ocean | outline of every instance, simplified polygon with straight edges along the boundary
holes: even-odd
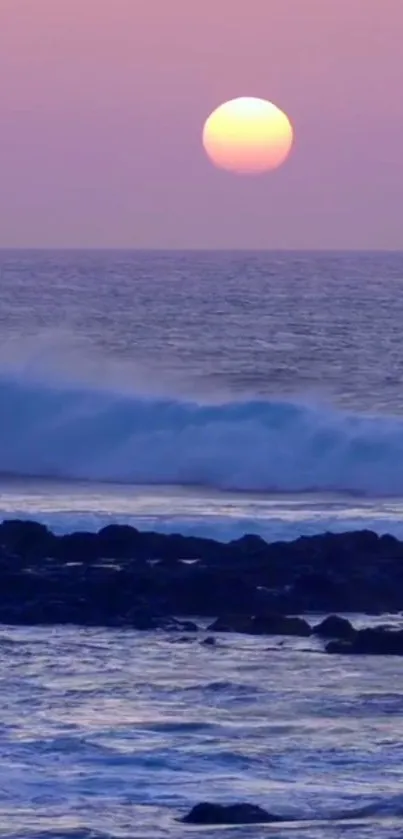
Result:
[[[2,251],[0,259],[0,517],[36,518],[61,533],[77,529],[97,529],[109,522],[129,522],[143,528],[232,539],[248,532],[273,540],[332,530],[366,528],[403,537],[403,342],[403,253],[311,253],[55,251]],[[401,837],[403,800],[401,790],[403,703],[399,660],[327,659],[313,642],[229,637],[214,650],[130,631],[2,627],[1,677],[3,712],[0,725],[0,835],[10,837],[180,837],[200,834],[175,820],[199,800],[249,800],[291,819],[289,826],[225,830],[236,837]],[[202,832],[206,837],[222,835],[217,829]]]

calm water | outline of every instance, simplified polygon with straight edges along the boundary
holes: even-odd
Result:
[[[403,316],[403,254],[226,253],[34,252],[0,252],[1,309],[0,320],[3,335],[26,341],[32,354],[34,343],[29,345],[28,337],[49,332],[49,345],[62,356],[84,339],[87,351],[94,349],[103,363],[117,357],[155,374],[154,387],[168,389],[167,376],[191,393],[222,397],[291,396],[313,394],[358,410],[402,412],[403,347],[400,335]]]
[[[230,538],[247,530],[282,539],[321,530],[366,526],[403,535],[403,343],[403,254],[264,254],[4,253],[0,253],[0,515],[36,516],[60,531],[79,526],[93,529],[110,520]],[[228,836],[393,839],[402,836],[403,799],[401,792],[403,685],[399,660],[330,660],[312,642],[227,638],[214,650],[157,636],[72,629],[5,629],[1,631],[0,835],[18,837],[168,837],[200,835],[174,820],[200,799],[253,801],[294,820],[289,826],[225,830]]]

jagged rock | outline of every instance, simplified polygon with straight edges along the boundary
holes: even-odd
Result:
[[[182,820],[185,823],[199,825],[234,825],[257,824],[274,823],[283,821],[280,817],[273,815],[258,806],[245,803],[229,805],[223,805],[206,802],[203,802],[195,806]]]

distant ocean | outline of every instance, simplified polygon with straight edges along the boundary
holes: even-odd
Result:
[[[97,528],[111,519],[169,531],[203,534],[229,539],[248,531],[270,538],[289,538],[326,529],[368,527],[403,535],[403,253],[107,252],[4,251],[0,253],[0,424],[0,515],[35,516],[61,530]]]
[[[403,254],[44,252],[0,252],[0,517],[20,516],[43,520],[58,532],[97,528],[112,520],[150,528],[231,539],[248,531],[278,540],[321,531],[366,527],[403,536]],[[400,658],[327,656],[317,639],[221,635],[215,648],[202,645],[199,632],[182,643],[168,633],[145,633],[107,628],[1,626],[0,631],[0,839],[218,839],[402,839],[403,679]],[[197,830],[177,821],[200,800],[255,803],[291,822],[274,826]],[[382,615],[378,621],[402,628],[402,615]],[[357,627],[377,620],[353,615]]]

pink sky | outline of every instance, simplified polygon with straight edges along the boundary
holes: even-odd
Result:
[[[403,0],[0,0],[0,246],[89,247],[403,248]],[[291,159],[281,170],[260,178],[237,177],[214,169],[203,154],[201,135],[204,120],[218,104],[239,94],[266,97],[285,110],[294,124],[297,142]]]

